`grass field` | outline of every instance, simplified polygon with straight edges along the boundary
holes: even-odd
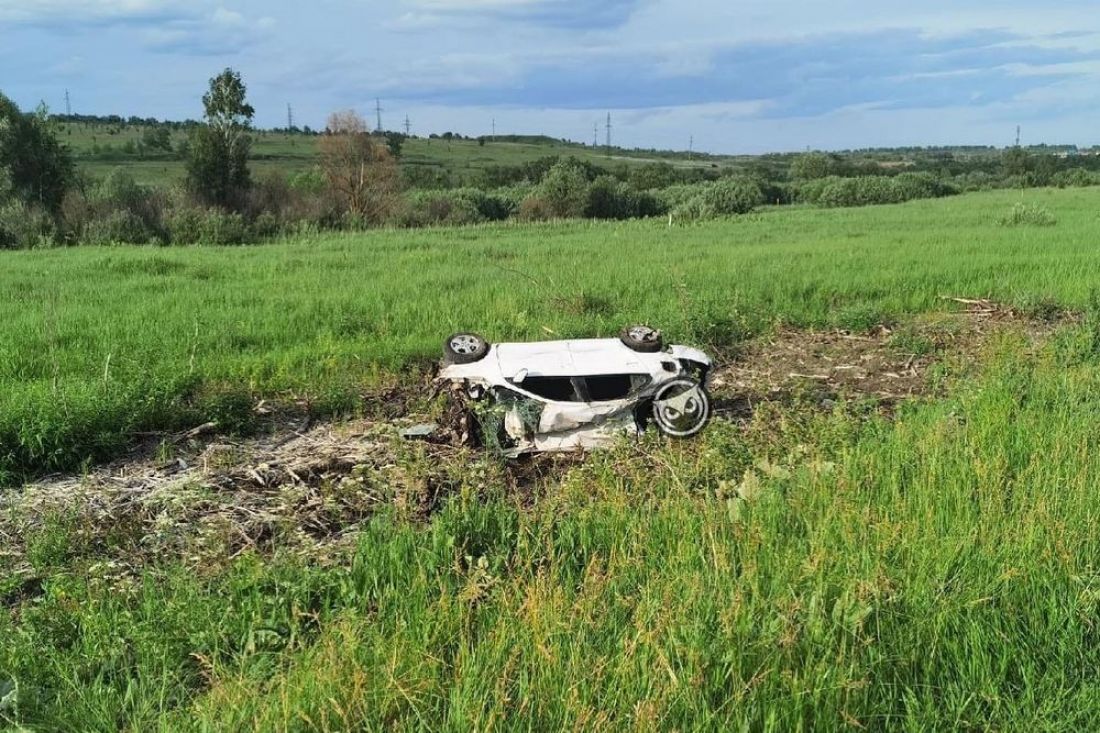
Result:
[[[610,156],[601,148],[561,143],[546,144],[492,141],[480,146],[477,141],[436,138],[409,138],[402,147],[401,164],[406,167],[428,168],[446,171],[459,181],[468,181],[480,170],[493,165],[515,166],[549,156],[571,156],[606,167],[622,164],[635,165],[663,161],[678,167],[696,167],[727,166],[746,159],[731,157],[701,156],[693,160],[614,150]],[[81,169],[95,176],[102,176],[117,167],[124,167],[142,184],[162,184],[182,180],[185,171],[182,161],[160,152],[145,161],[135,155],[119,158],[95,152],[95,146],[112,146],[115,156],[128,143],[136,145],[141,141],[144,129],[140,127],[113,128],[103,125],[73,123],[62,125],[61,140],[72,150]],[[267,172],[275,170],[291,173],[302,171],[316,164],[318,137],[262,131],[254,134],[251,168],[254,176],[261,177]],[[172,134],[173,147],[186,138],[186,132],[178,131]]]
[[[255,400],[310,397],[317,411],[365,409],[357,397],[410,363],[435,357],[441,337],[458,328],[476,328],[491,339],[612,334],[624,323],[646,321],[663,326],[671,339],[728,348],[777,324],[863,328],[949,307],[941,296],[987,297],[1041,313],[1055,304],[1087,312],[1039,346],[1010,333],[990,343],[980,360],[953,374],[946,397],[907,404],[891,420],[846,403],[824,412],[782,407],[760,412],[745,429],[718,422],[699,441],[669,444],[655,438],[596,457],[517,496],[506,491],[490,458],[460,455],[447,499],[429,519],[380,509],[347,558],[332,565],[277,552],[204,562],[165,554],[120,587],[103,562],[136,541],[122,525],[105,539],[64,514],[39,522],[27,541],[32,580],[11,571],[1,591],[10,612],[0,616],[0,718],[46,729],[529,729],[958,730],[1090,730],[1100,725],[1098,540],[1095,483],[1100,453],[1094,422],[1100,402],[1100,324],[1090,299],[1100,258],[1095,239],[1100,191],[1000,192],[866,209],[787,209],[682,229],[655,221],[376,232],[246,248],[91,248],[3,253],[0,271],[0,445],[9,477],[116,455],[137,432],[244,420]],[[1055,227],[1002,227],[996,221],[1018,200],[1049,208]],[[411,447],[401,470],[415,479],[431,462]],[[756,490],[739,495],[749,471]]]

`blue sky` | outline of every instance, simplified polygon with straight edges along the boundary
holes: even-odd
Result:
[[[384,125],[397,129],[408,114],[415,132],[489,133],[494,118],[498,132],[541,133],[587,141],[610,110],[617,145],[685,149],[693,136],[696,149],[732,153],[897,145],[1010,144],[1020,124],[1025,142],[1100,144],[1100,17],[1093,0],[971,2],[871,0],[603,0],[311,0],[0,0],[0,89],[28,109],[42,100],[62,111],[67,88],[76,112],[182,118],[200,116],[205,81],[227,65],[242,71],[261,126],[285,125],[287,102],[293,105],[297,123],[320,127],[331,110],[355,108],[373,120],[374,98],[382,97]]]

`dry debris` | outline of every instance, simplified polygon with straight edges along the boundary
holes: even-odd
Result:
[[[922,317],[897,329],[881,326],[866,334],[843,331],[807,331],[783,328],[769,338],[754,341],[736,358],[715,371],[710,385],[718,398],[717,413],[733,419],[749,417],[759,402],[815,401],[826,409],[839,399],[871,399],[886,413],[903,400],[928,394],[933,387],[928,369],[937,363],[973,361],[993,335],[1010,330],[1021,330],[1033,339],[1040,339],[1070,318],[1064,312],[1047,319],[1033,318],[988,299],[944,298],[964,306],[963,312]]]
[[[112,566],[131,573],[159,557],[180,558],[197,568],[213,567],[245,552],[297,551],[320,562],[340,557],[364,522],[386,504],[413,518],[426,519],[448,493],[501,485],[515,489],[520,501],[531,501],[538,483],[559,477],[583,458],[579,455],[537,456],[505,465],[467,446],[471,437],[466,414],[457,400],[429,419],[439,425],[435,431],[406,430],[426,418],[407,408],[414,399],[396,388],[370,410],[371,419],[316,425],[285,425],[266,438],[202,443],[214,429],[208,424],[162,440],[162,455],[118,462],[79,476],[49,478],[0,495],[0,567],[25,580],[20,596],[35,589],[35,573],[27,557],[27,542],[50,517],[69,516],[81,542],[95,550],[91,555],[112,558]],[[1037,339],[1052,332],[1066,318],[1037,320],[989,301],[957,298],[963,313],[920,319],[895,331],[885,327],[863,334],[835,331],[809,332],[786,329],[756,341],[711,376],[718,418],[748,419],[759,402],[815,401],[824,410],[841,398],[868,398],[888,412],[900,400],[929,393],[929,367],[943,360],[974,360],[991,335],[1012,327]]]

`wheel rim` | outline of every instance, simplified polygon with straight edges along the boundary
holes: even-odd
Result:
[[[657,341],[658,337],[657,331],[647,326],[636,326],[629,329],[628,334],[632,340],[642,343],[652,343]]]
[[[709,400],[699,384],[691,380],[681,379],[670,383],[661,388],[654,401],[654,417],[662,431],[674,437],[689,437],[701,431],[709,418],[710,408]]]
[[[475,353],[480,349],[481,341],[475,336],[463,334],[453,337],[450,342],[450,348],[454,353],[462,355],[470,355]]]

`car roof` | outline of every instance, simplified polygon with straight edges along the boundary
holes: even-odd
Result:
[[[585,339],[522,343],[506,343],[493,345],[492,351],[496,358],[502,375],[509,379],[525,368],[530,376],[593,376],[617,374],[649,374],[655,369],[660,369],[660,362],[671,358],[668,354],[635,352],[617,339]]]

